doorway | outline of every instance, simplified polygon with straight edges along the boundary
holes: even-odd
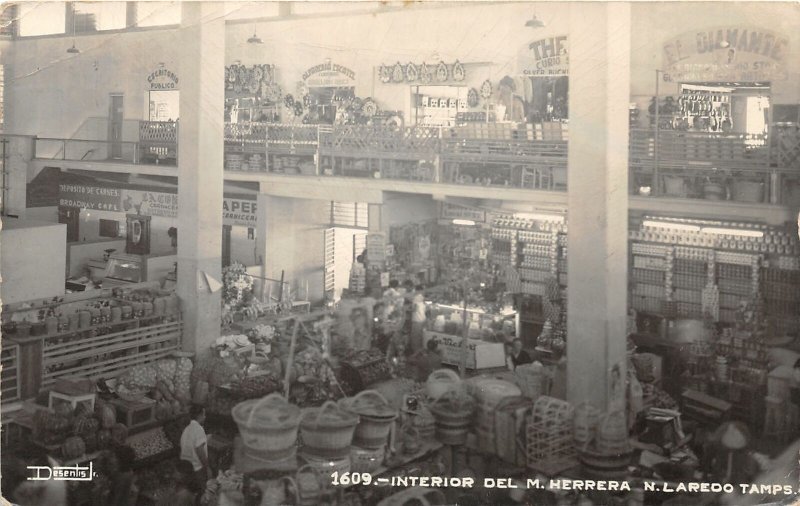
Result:
[[[110,143],[110,149],[109,158],[114,159],[122,159],[122,153],[123,122],[124,114],[123,94],[110,94],[109,119],[109,126],[108,139]]]
[[[222,248],[222,266],[223,268],[227,267],[231,265],[231,247],[232,225],[223,225]]]
[[[58,223],[67,225],[67,242],[70,243],[79,241],[79,230],[80,208],[72,207],[58,206]]]

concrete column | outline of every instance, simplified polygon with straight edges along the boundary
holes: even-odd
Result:
[[[568,174],[568,294],[567,398],[574,403],[589,401],[602,410],[625,404],[626,344],[628,185],[628,115],[630,67],[630,5],[626,3],[577,3],[570,6],[570,78],[569,109],[570,133]]]
[[[7,190],[4,205],[6,213],[24,218],[27,206],[27,193],[28,165],[31,158],[33,147],[33,139],[26,137],[9,137],[5,146],[6,152]]]
[[[179,212],[178,219],[178,273],[177,292],[181,299],[184,318],[183,350],[204,353],[220,333],[221,291],[211,292],[204,276],[208,275],[221,282],[221,244],[223,188],[223,133],[225,28],[222,2],[187,2],[182,4],[180,56],[180,103],[178,189]]]
[[[382,209],[382,204],[368,204],[368,229],[369,233],[378,233],[384,231],[388,233],[388,230],[383,230]]]

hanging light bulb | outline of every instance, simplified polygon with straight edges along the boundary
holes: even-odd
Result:
[[[80,50],[76,47],[75,40],[75,15],[74,10],[72,14],[73,34],[73,42],[71,47],[67,49],[66,53],[72,54],[76,54],[80,53]]]
[[[545,23],[537,18],[538,17],[534,14],[532,18],[525,23],[526,28],[527,27],[538,28],[544,27]]]
[[[248,39],[247,42],[253,44],[261,44],[263,43],[262,39],[257,36],[256,27],[256,25],[254,25],[254,32],[253,36]]]

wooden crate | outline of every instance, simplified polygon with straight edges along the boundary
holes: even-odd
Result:
[[[523,466],[527,465],[526,442],[526,422],[534,404],[531,399],[521,396],[504,398],[495,408],[496,453],[501,459],[514,465]]]
[[[578,462],[573,433],[574,409],[570,403],[552,397],[542,396],[536,401],[526,426],[527,456],[527,467],[551,476],[576,466]]]

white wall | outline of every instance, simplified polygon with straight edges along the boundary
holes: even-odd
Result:
[[[43,137],[69,138],[79,132],[83,135],[105,134],[104,124],[98,120],[90,120],[91,125],[83,125],[90,118],[107,118],[109,114],[109,93],[120,93],[124,94],[124,118],[138,120],[148,118],[147,99],[148,82],[147,77],[162,62],[180,77],[180,66],[177,58],[178,34],[174,28],[125,33],[78,35],[74,40],[81,54],[69,54],[65,51],[72,43],[72,37],[21,38],[14,42],[8,75],[6,75],[6,133],[33,134]],[[133,134],[126,132],[126,139]]]
[[[65,291],[66,247],[66,225],[27,221],[12,225],[10,220],[4,220],[4,227],[0,233],[0,271],[2,275],[2,282],[0,286],[0,297],[4,304],[63,295]]]
[[[381,211],[381,226],[384,231],[388,231],[390,227],[400,225],[407,223],[414,223],[432,220],[438,218],[438,209],[437,202],[431,197],[427,195],[398,194],[394,193],[385,193],[384,202]]]
[[[301,296],[305,294],[305,285],[309,286],[309,299],[313,302],[320,302],[324,296],[324,232],[330,222],[330,202],[322,200],[296,199],[277,197],[266,198],[267,206],[266,271],[266,277],[279,279],[284,270],[285,281],[290,282],[295,293],[299,290]]]

